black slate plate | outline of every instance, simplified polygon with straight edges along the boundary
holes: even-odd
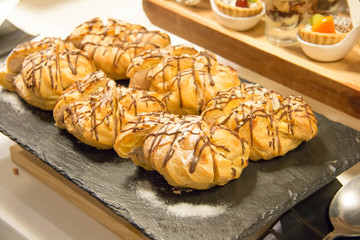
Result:
[[[334,230],[329,217],[329,206],[334,196],[343,185],[336,179],[335,179],[307,198],[297,204],[283,215],[268,228],[257,240],[282,240],[286,239],[297,240],[319,240],[324,238],[329,233]],[[360,237],[337,237],[336,240],[360,240]]]
[[[280,240],[284,239],[299,240],[314,240],[323,239],[327,234],[333,230],[333,227],[330,221],[328,213],[330,203],[335,194],[343,185],[336,179],[335,179],[304,200],[295,205],[295,206],[285,213],[268,229],[257,239],[262,240]],[[354,238],[342,238],[340,237],[336,240],[346,240],[344,239],[354,240]]]
[[[217,187],[204,191],[195,191],[176,194],[157,172],[148,172],[136,166],[129,160],[119,158],[113,150],[101,151],[85,145],[66,132],[54,126],[51,112],[45,112],[30,106],[21,100],[16,94],[0,89],[0,131],[14,140],[25,149],[31,152],[66,178],[76,184],[114,212],[126,219],[148,236],[155,239],[241,239],[265,224],[270,220],[274,220],[293,206],[331,181],[339,174],[360,161],[360,133],[350,128],[329,120],[321,115],[317,114],[319,130],[318,135],[308,143],[303,143],[296,149],[285,156],[269,161],[251,162],[240,178],[222,187]]]

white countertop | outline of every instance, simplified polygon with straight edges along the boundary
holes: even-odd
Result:
[[[47,186],[13,163],[10,158],[9,147],[15,143],[0,133],[0,239],[104,239],[111,240],[120,238],[66,200]],[[112,17],[134,23],[140,24],[150,29],[159,29],[150,23],[142,9],[142,0],[136,0],[55,0],[22,0],[10,14],[8,18],[12,23],[30,33],[46,36],[52,36],[65,37],[73,28],[81,23],[94,17]],[[302,96],[315,111],[321,113],[331,120],[340,122],[360,131],[360,120],[352,117],[314,100],[307,96]],[[220,62],[229,65],[238,70],[239,76],[285,94],[301,95],[301,94],[220,57]],[[169,33],[173,44],[187,43],[186,41]],[[352,176],[344,174],[339,178],[342,183],[346,182]],[[14,167],[20,170],[17,176],[13,171]]]

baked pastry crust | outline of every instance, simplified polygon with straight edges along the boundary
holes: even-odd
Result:
[[[173,186],[198,189],[207,189],[216,185],[223,185],[232,180],[239,178],[243,170],[248,164],[248,157],[250,153],[247,142],[229,129],[219,126],[212,127],[203,119],[199,116],[185,116],[178,122],[172,123],[157,127],[149,134],[144,143],[143,149],[145,160],[152,168],[164,176],[168,183]]]
[[[0,85],[9,91],[15,91],[15,88],[13,84],[15,77],[21,72],[23,63],[25,58],[29,55],[33,53],[38,52],[47,48],[55,46],[62,43],[62,40],[58,38],[45,37],[39,41],[31,41],[23,43],[15,47],[9,55],[4,63],[1,67],[0,72]]]
[[[151,82],[147,77],[150,70],[155,67],[162,62],[164,57],[177,57],[185,55],[193,56],[199,52],[193,47],[184,45],[176,45],[174,46],[169,46],[165,48],[160,48],[146,51],[142,53],[137,57],[133,58],[127,70],[126,75],[131,79],[130,84],[131,87],[137,87],[143,89],[149,89]]]
[[[311,109],[302,99],[290,96],[284,97],[274,91],[268,90],[257,85],[242,83],[241,85],[227,90],[218,92],[204,107],[202,116],[214,125],[225,126],[233,130],[248,141],[251,148],[250,159],[255,161],[261,159],[268,160],[277,156],[281,156],[294,149],[303,141],[308,141],[314,137],[318,131],[316,118]]]
[[[307,28],[306,29],[306,25],[300,25],[299,28],[298,33],[301,39],[305,40],[304,41],[316,44],[327,45],[332,45],[337,43],[344,39],[347,35],[347,33],[322,33],[314,32]]]
[[[87,54],[78,49],[74,48],[71,43],[60,43],[55,46],[47,48],[29,55],[25,58],[23,63],[21,73],[17,75],[14,81],[14,86],[18,94],[29,104],[44,110],[52,110],[58,98],[62,95],[64,90],[68,87],[75,81],[84,77],[89,73],[94,71],[93,65]]]
[[[87,54],[76,48],[70,43],[65,42],[58,38],[45,38],[37,42],[27,42],[19,45],[9,55],[0,75],[0,82],[8,91],[15,91],[29,104],[44,110],[52,110],[58,98],[68,86],[78,79],[82,78],[95,69]]]
[[[161,111],[165,109],[165,105],[157,98],[158,93],[153,93],[133,88],[126,88],[121,86],[117,86],[114,80],[107,78],[103,72],[96,72],[91,74],[84,79],[75,83],[66,90],[63,96],[60,97],[55,107],[54,117],[57,126],[64,128],[81,141],[91,146],[101,149],[111,149],[119,132],[125,123],[133,119],[140,113]]]
[[[76,27],[73,31],[67,38],[67,40],[72,42],[78,47],[88,53],[90,57],[94,60],[95,65],[98,70],[100,69],[106,73],[111,78],[116,79],[126,79],[126,70],[131,60],[142,52],[146,50],[165,47],[170,44],[170,39],[168,35],[159,31],[149,31],[144,27],[139,25],[127,23],[127,22],[109,18],[107,24],[105,25],[100,18],[95,18]]]
[[[117,98],[116,83],[112,80],[107,81],[105,86],[100,88],[82,100],[75,101],[68,105],[63,113],[64,119],[64,125],[67,131],[86,144],[101,149],[111,149],[115,138],[120,128],[119,122],[121,110],[121,106],[118,105]]]
[[[248,164],[248,159],[250,152],[248,143],[236,133],[227,128],[220,126],[211,127],[201,116],[185,116],[180,119],[176,115],[162,112],[140,114],[136,119],[127,122],[117,137],[114,147],[115,151],[122,157],[130,159],[136,164],[148,170],[157,170],[172,186],[199,189],[207,189],[216,185],[223,185],[232,180],[239,178],[243,170]]]
[[[85,78],[75,81],[75,83],[69,86],[64,92],[58,99],[54,107],[53,112],[53,116],[55,121],[55,125],[60,128],[65,129],[64,118],[64,114],[67,107],[72,103],[76,101],[80,101],[84,100],[99,89],[107,86],[109,81],[113,81],[111,79],[106,77],[105,73],[101,71],[97,71],[88,74]]]
[[[142,167],[147,170],[154,170],[149,162],[145,161],[144,157],[143,146],[145,140],[148,136],[156,127],[161,126],[180,121],[179,116],[165,112],[161,112],[141,113],[137,115],[137,117],[127,122],[120,131],[117,137],[114,145],[114,149],[120,157],[125,158],[130,158],[137,165]]]
[[[263,8],[263,5],[260,0],[257,0],[255,3],[257,4],[253,6],[255,7],[250,8],[246,8],[233,6],[224,2],[223,0],[215,0],[215,4],[219,11],[226,15],[233,17],[249,17],[254,16],[262,12]]]
[[[207,51],[198,51],[191,47],[181,45],[177,45],[159,50],[146,51],[133,59],[128,69],[128,77],[130,77],[130,86],[136,86],[148,90],[160,93],[166,105],[169,112],[181,115],[186,115],[190,114],[197,115],[206,101],[210,100],[217,91],[227,89],[241,83],[235,70],[230,67],[221,65],[217,60],[215,55]]]

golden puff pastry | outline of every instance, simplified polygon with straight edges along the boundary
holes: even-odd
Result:
[[[111,149],[115,138],[121,127],[119,121],[122,116],[119,115],[124,113],[122,108],[118,103],[117,98],[118,100],[117,88],[114,80],[107,81],[105,86],[99,88],[94,92],[81,99],[74,101],[64,108],[63,117],[64,126],[67,131],[86,144],[101,149]]]
[[[16,77],[13,84],[17,93],[29,104],[44,110],[52,110],[58,98],[62,95],[64,90],[77,80],[82,78],[95,70],[92,62],[88,57],[86,53],[76,48],[70,43],[59,41],[56,45],[48,47],[40,51],[35,52],[29,55],[23,60],[21,72]]]
[[[240,81],[235,70],[230,67],[218,63],[215,55],[207,51],[197,51],[191,47],[178,45],[176,46],[171,46],[165,49],[148,51],[143,53],[132,60],[127,73],[130,78],[130,86],[136,86],[148,90],[157,92],[161,94],[169,112],[181,115],[195,114],[199,114],[203,105],[212,98],[217,91],[224,90],[240,84]]]
[[[112,81],[112,79],[106,77],[105,73],[101,71],[97,71],[89,74],[84,78],[76,81],[74,84],[70,85],[58,99],[54,107],[53,112],[53,116],[55,121],[55,125],[60,128],[65,129],[64,120],[64,113],[66,108],[72,103],[76,101],[80,101],[85,99],[91,94],[98,90],[99,88],[103,88],[107,85],[109,81]]]
[[[251,148],[250,159],[255,161],[261,159],[268,160],[277,156],[281,156],[294,149],[303,141],[308,141],[314,137],[318,131],[316,118],[310,107],[304,102],[302,98],[290,96],[284,97],[274,91],[268,90],[257,85],[243,83],[239,86],[223,91],[218,92],[203,108],[202,116],[214,125],[225,126],[233,130],[248,141]]]
[[[177,115],[172,114],[165,112],[153,112],[149,113],[142,113],[138,114],[136,118],[127,122],[120,131],[117,137],[114,145],[114,149],[120,157],[125,158],[131,158],[133,162],[137,165],[142,167],[147,170],[153,170],[149,162],[144,161],[143,146],[145,140],[152,130],[158,126],[162,126],[168,124],[181,121],[180,120]]]
[[[180,121],[156,127],[146,138],[143,147],[144,161],[155,170],[165,177],[168,183],[173,186],[198,189],[207,189],[216,185],[223,185],[232,180],[239,178],[243,170],[248,164],[248,159],[250,152],[247,142],[230,129],[220,126],[211,127],[201,116],[185,116]]]
[[[136,87],[143,89],[149,89],[151,81],[147,77],[149,70],[155,67],[166,57],[176,57],[184,55],[188,55],[191,56],[196,54],[199,52],[195,48],[191,46],[181,45],[177,45],[173,46],[169,46],[165,48],[160,48],[146,51],[142,53],[138,56],[132,59],[131,63],[128,68],[126,74],[131,80],[129,86]]]
[[[120,79],[126,79],[126,70],[132,59],[142,52],[150,49],[167,47],[170,43],[170,39],[168,35],[159,31],[150,31],[141,25],[131,24],[124,21],[109,18],[106,25],[100,18],[95,18],[76,27],[73,31],[67,38],[67,40],[72,42],[78,47],[87,52],[94,61],[96,68],[104,71],[109,77],[117,80]]]
[[[15,77],[21,72],[23,64],[24,59],[29,55],[33,53],[38,52],[47,48],[52,47],[58,45],[63,45],[64,43],[60,38],[54,38],[46,37],[38,41],[32,41],[23,43],[15,47],[12,51],[8,56],[5,63],[2,66],[0,70],[0,85],[9,91],[15,91],[15,88],[13,84]]]
[[[63,127],[81,141],[91,146],[101,149],[111,149],[119,132],[124,124],[136,117],[139,113],[146,112],[163,111],[166,107],[157,97],[157,93],[153,93],[132,88],[128,88],[117,86],[114,80],[107,78],[102,72],[98,72],[88,77],[83,81],[79,81],[69,88],[59,100],[55,108],[54,117],[58,126]]]

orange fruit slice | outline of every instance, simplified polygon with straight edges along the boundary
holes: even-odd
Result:
[[[335,26],[334,21],[332,16],[329,16],[325,17],[318,22],[312,26],[311,30],[314,32],[325,33],[336,33],[335,30]]]

